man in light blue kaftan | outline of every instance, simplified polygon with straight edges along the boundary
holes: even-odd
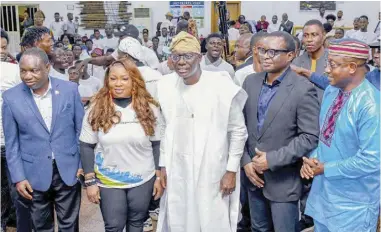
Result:
[[[302,178],[313,178],[312,188],[308,199],[305,213],[314,218],[315,232],[371,232],[376,231],[377,221],[379,215],[380,193],[380,93],[365,77],[365,65],[368,49],[366,44],[352,39],[334,40],[330,45],[330,51],[326,70],[329,76],[330,86],[325,90],[320,115],[320,131],[319,144],[315,151],[311,154],[309,159],[305,158],[301,172]]]

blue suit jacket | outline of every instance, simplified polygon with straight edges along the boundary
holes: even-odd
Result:
[[[69,186],[76,184],[76,175],[77,171],[80,166],[79,143],[79,139],[84,111],[79,94],[77,85],[71,82],[50,78],[52,89],[52,118],[51,131],[49,132],[33,98],[31,91],[24,83],[18,85],[4,92],[3,97],[2,116],[5,139],[6,153],[7,162],[9,167],[12,182],[16,183],[21,181],[27,179],[34,190],[45,191],[49,189],[52,181],[52,153],[54,153],[57,166],[61,177],[65,184]]]

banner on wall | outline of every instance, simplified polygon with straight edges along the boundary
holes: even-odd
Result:
[[[204,1],[170,1],[170,11],[176,19],[180,16],[182,16],[184,12],[188,11],[193,19],[196,20],[198,29],[199,28],[204,28]]]

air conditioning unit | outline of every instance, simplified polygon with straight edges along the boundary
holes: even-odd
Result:
[[[133,13],[132,23],[135,27],[136,26],[140,33],[141,33],[144,28],[145,30],[145,28],[149,30],[150,37],[155,35],[155,31],[152,28],[152,13],[151,8],[134,8]]]

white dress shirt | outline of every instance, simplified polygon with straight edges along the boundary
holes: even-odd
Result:
[[[51,81],[49,78],[49,86],[46,92],[42,95],[38,95],[34,93],[32,89],[30,89],[31,92],[34,100],[41,115],[44,121],[47,128],[48,128],[49,132],[51,131],[52,115],[52,95],[51,91],[52,89],[51,85]],[[54,155],[52,152],[52,157],[54,160]]]
[[[50,29],[53,33],[54,38],[55,40],[59,40],[61,36],[64,32],[63,31],[63,22],[59,21],[60,22],[53,21],[50,25]]]
[[[254,65],[249,65],[242,68],[235,72],[234,82],[239,86],[242,87],[243,84],[247,76],[249,76],[251,74],[255,73],[253,66]]]
[[[268,27],[267,30],[268,33],[274,32],[275,31],[279,31],[280,23],[277,23],[275,24],[271,22]]]

